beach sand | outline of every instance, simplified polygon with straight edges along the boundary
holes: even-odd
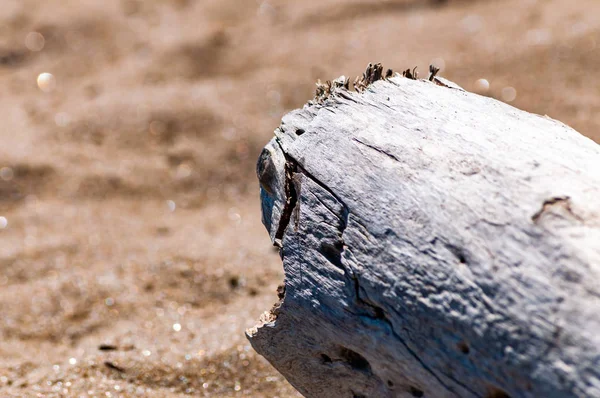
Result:
[[[600,140],[600,1],[594,0],[419,1],[154,0],[2,0],[0,22],[0,395],[20,397],[158,397],[203,396],[294,397],[300,395],[250,347],[243,333],[277,300],[276,287],[283,279],[281,263],[261,222],[254,162],[284,114],[312,99],[316,81],[361,73],[370,61],[399,70],[418,66],[424,77],[430,62],[442,68],[440,75],[472,90],[563,121],[593,139]]]

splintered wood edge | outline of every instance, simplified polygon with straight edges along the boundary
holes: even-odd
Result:
[[[405,69],[400,73],[396,72],[392,69],[387,69],[385,73],[381,63],[369,63],[362,75],[357,76],[353,82],[352,86],[356,92],[362,92],[375,82],[381,80],[387,80],[394,77],[404,77],[413,80],[429,81],[440,86],[463,90],[460,86],[446,79],[437,76],[440,69],[433,65],[429,65],[429,74],[427,79],[419,79],[419,74],[416,66],[412,69]],[[343,75],[336,79],[323,82],[319,79],[316,83],[317,86],[315,96],[308,104],[321,104],[332,95],[341,90],[350,90],[350,79]]]

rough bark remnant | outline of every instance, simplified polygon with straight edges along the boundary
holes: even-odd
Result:
[[[495,100],[469,93],[430,72],[431,81],[384,76],[378,67],[361,93],[349,92],[347,78],[327,87],[327,95],[285,116],[272,141],[265,148],[259,160],[263,220],[274,243],[280,246],[286,278],[280,301],[248,334],[249,341],[303,394],[312,397],[600,397],[600,147],[570,128],[550,118],[527,113]]]

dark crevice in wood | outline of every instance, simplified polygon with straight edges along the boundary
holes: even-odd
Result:
[[[372,374],[371,367],[367,359],[358,353],[352,350],[342,346],[341,346],[336,349],[335,359],[328,355],[324,353],[320,354],[320,359],[322,363],[327,364],[337,362],[342,362],[350,366],[354,370],[367,373]]]
[[[354,286],[357,307],[364,311],[356,315],[365,316],[374,320],[383,320],[391,326],[391,322],[387,319],[384,311],[382,308],[362,299],[360,293],[360,286],[358,277],[354,274],[350,275]]]
[[[332,243],[325,241],[321,243],[320,248],[321,253],[323,254],[328,261],[340,269],[344,269],[341,257],[343,249],[343,241],[340,239]]]
[[[510,395],[501,389],[498,388],[493,386],[489,386],[491,387],[488,387],[488,392],[485,398],[510,398]]]
[[[298,198],[293,179],[294,174],[297,168],[296,162],[290,159],[289,160],[286,154],[285,173],[285,178],[284,189],[286,198],[276,234],[275,235],[275,242],[278,242],[280,246],[286,229],[290,221],[292,214],[297,203]]]
[[[354,351],[344,347],[340,347],[340,351],[339,354],[342,360],[350,365],[353,369],[361,372],[372,373],[371,367],[367,359],[358,353]]]
[[[423,397],[424,395],[424,391],[416,387],[412,386],[410,386],[409,389],[409,393],[414,397]]]
[[[402,161],[396,157],[388,152],[374,146],[370,144],[368,144],[354,137],[353,136],[352,140],[364,146],[382,154],[388,157],[397,162],[398,162]]]
[[[443,245],[447,248],[448,252],[449,251],[456,257],[461,264],[467,264],[468,266],[468,261],[464,249],[458,246],[451,244],[447,243]]]
[[[457,346],[458,350],[464,354],[466,355],[469,354],[470,350],[470,349],[467,343],[463,341],[462,341],[457,344]]]

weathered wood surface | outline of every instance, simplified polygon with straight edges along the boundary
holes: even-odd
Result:
[[[550,118],[529,114],[492,99],[425,81],[396,77],[386,81],[377,81],[360,94],[340,88],[321,104],[314,103],[286,115],[259,159],[263,220],[274,242],[281,246],[285,277],[285,297],[247,334],[250,341],[300,392],[309,397],[600,397],[600,147],[567,126]]]

